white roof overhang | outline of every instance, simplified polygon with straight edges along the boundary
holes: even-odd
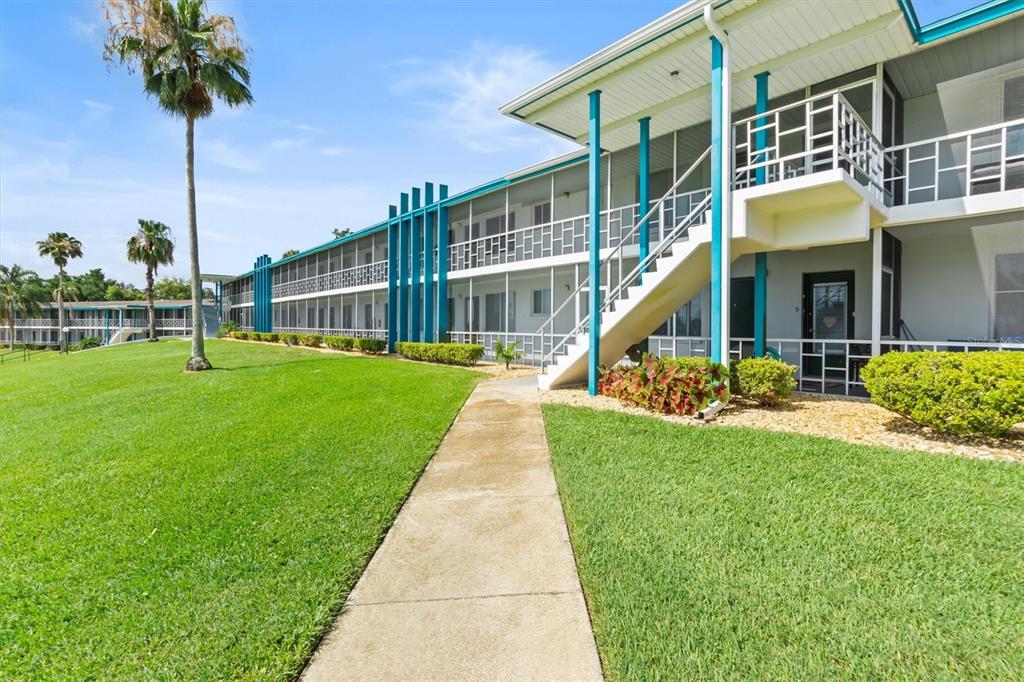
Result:
[[[595,89],[601,90],[602,149],[615,151],[637,144],[639,118],[651,116],[651,135],[657,136],[708,120],[710,113],[710,35],[703,21],[703,8],[710,0],[694,0],[502,106],[501,112],[585,145],[588,139],[588,94]],[[733,77],[733,107],[738,110],[754,104],[754,75],[770,70],[770,92],[781,95],[917,49],[897,0],[859,0],[855,2],[808,2],[804,0],[729,0],[715,3],[715,18],[729,34]]]

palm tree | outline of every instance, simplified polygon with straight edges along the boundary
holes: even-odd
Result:
[[[176,4],[166,0],[105,0],[106,16],[110,24],[103,57],[108,61],[126,64],[130,70],[141,66],[145,92],[156,99],[159,107],[167,114],[185,119],[186,125],[186,158],[185,162],[191,275],[193,335],[191,355],[185,370],[196,371],[212,368],[204,352],[202,301],[198,248],[194,170],[194,125],[196,120],[213,114],[215,97],[231,107],[250,105],[253,100],[249,87],[250,75],[245,67],[246,49],[237,34],[234,22],[230,17],[217,15],[206,16],[205,0],[177,0]]]
[[[82,257],[82,245],[79,240],[63,232],[53,232],[48,235],[47,240],[37,241],[38,254],[43,257],[49,256],[58,268],[58,285],[54,292],[58,307],[60,350],[65,353],[67,349],[66,336],[64,330],[65,324],[64,295],[67,290],[64,279],[66,274],[65,267],[71,259]]]
[[[35,273],[15,264],[11,268],[0,264],[0,320],[7,322],[9,333],[9,345],[13,351],[15,344],[15,320],[18,314],[28,317],[41,311],[31,283],[36,279]]]
[[[127,242],[127,257],[130,262],[144,264],[146,268],[146,294],[149,316],[149,341],[156,341],[155,308],[153,291],[154,285],[154,278],[160,265],[172,265],[174,245],[170,235],[170,227],[157,221],[138,219],[139,229]]]

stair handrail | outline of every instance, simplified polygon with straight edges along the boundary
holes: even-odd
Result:
[[[649,208],[624,237],[620,236],[618,244],[600,263],[601,267],[618,255],[621,270],[621,257],[622,249],[641,225],[649,222],[657,211],[659,216],[659,227],[664,231],[665,203],[670,199],[674,199],[677,188],[706,160],[712,149],[710,145],[653,205]],[[551,337],[552,349],[541,358],[540,369],[543,373],[548,362],[563,345],[589,323],[589,314],[583,317],[573,330],[562,338],[556,345],[554,341],[554,323],[558,315],[569,303],[577,300],[577,296],[589,283],[589,273],[561,304],[557,307],[540,327],[536,333],[541,335],[541,348],[545,348],[545,336]],[[668,237],[662,239],[652,253],[662,253],[665,243],[674,240],[677,230],[673,229]],[[683,222],[688,222],[695,211],[709,201],[707,196],[687,216]],[[643,264],[648,266],[652,260],[650,253]],[[545,335],[545,329],[550,325],[550,331]]]

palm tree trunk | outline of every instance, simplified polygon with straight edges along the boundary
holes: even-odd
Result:
[[[150,342],[157,340],[156,336],[155,317],[155,305],[153,293],[154,282],[153,271],[153,267],[147,266],[146,273],[146,291],[148,307],[149,335]]]
[[[15,350],[15,317],[16,311],[14,305],[12,304],[9,310],[9,334],[10,350]]]
[[[191,354],[186,367],[186,371],[201,371],[213,368],[205,355],[203,329],[203,322],[198,244],[194,171],[194,119],[188,115],[186,119],[186,178],[188,209],[189,245],[191,272],[192,306],[192,341]]]
[[[64,330],[65,324],[65,314],[63,302],[63,293],[64,273],[63,268],[59,268],[59,286],[57,291],[59,348],[61,353],[67,353],[67,345],[66,334]]]

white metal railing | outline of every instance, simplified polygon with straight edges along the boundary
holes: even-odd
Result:
[[[480,344],[484,346],[484,358],[496,362],[495,343],[500,340],[505,345],[516,343],[516,350],[523,354],[521,358],[515,359],[514,364],[538,366],[542,363],[544,357],[551,349],[551,344],[560,340],[559,336],[549,336],[537,333],[493,332],[450,332],[449,336],[452,343],[467,343]]]
[[[231,305],[239,305],[253,302],[253,293],[250,289],[250,291],[243,292],[230,297]]]
[[[885,165],[885,186],[887,193],[893,196],[895,204],[904,205],[1024,188],[1024,117],[988,126],[895,146],[886,150]]]
[[[735,158],[734,187],[738,189],[808,175],[826,170],[843,169],[881,200],[887,201],[884,183],[884,151],[882,145],[846,98],[836,91],[806,99],[742,119],[733,125],[732,136]]]
[[[114,329],[122,326],[129,327],[148,326],[148,318],[125,318],[122,325],[119,317],[113,316],[108,320],[101,318],[82,318],[65,320],[65,326],[71,329],[103,329],[107,328]],[[59,325],[58,320],[45,318],[22,318],[15,320],[15,328],[42,328],[57,329]],[[190,326],[190,319],[176,318],[172,319],[162,318],[158,316],[155,323],[158,328],[184,328]]]
[[[15,327],[35,328],[48,327],[56,328],[59,323],[57,319],[39,318],[15,318]],[[6,324],[3,328],[7,328]]]
[[[863,339],[837,340],[789,338],[766,338],[766,345],[784,361],[797,367],[796,378],[798,391],[804,392],[861,397],[867,397],[860,371],[871,358],[871,341]],[[881,353],[905,351],[938,351],[971,352],[985,350],[1024,351],[1024,343],[976,342],[968,340],[942,341],[882,340]],[[704,337],[651,336],[648,345],[650,352],[663,356],[710,356],[710,338]],[[731,338],[730,343],[730,357],[733,361],[754,355],[754,338]]]
[[[655,202],[646,213],[639,218],[632,231],[621,238],[619,244],[601,260],[601,268],[617,260],[619,280],[618,286],[606,293],[598,314],[612,309],[616,302],[625,295],[626,290],[635,281],[677,240],[686,238],[690,226],[703,221],[707,214],[710,203],[710,194],[705,195],[681,221],[674,216],[669,220],[666,211],[669,206],[676,207],[674,199],[677,188],[708,158],[712,148],[709,146],[675,182],[663,196]],[[643,223],[652,220],[656,215],[658,219],[660,240],[644,259],[640,260],[635,268],[626,276],[622,276],[623,260],[623,246],[628,244]],[[558,356],[567,354],[570,339],[575,339],[589,327],[590,314],[582,318],[570,332],[552,345],[540,363],[542,373]],[[589,274],[539,328],[537,333],[554,336],[554,327],[559,314],[571,301],[577,301],[580,292],[589,287]]]
[[[373,284],[388,283],[388,261],[383,260],[297,280],[273,285],[271,291],[272,298],[279,298],[289,296],[328,291]]]
[[[589,251],[589,213],[456,243],[449,246],[449,272]],[[601,249],[614,248],[621,244],[634,245],[638,243],[638,236],[634,230],[640,217],[638,203],[601,211]],[[675,215],[685,215],[711,191],[707,188],[674,195],[665,202],[665,224],[673,225]],[[649,218],[650,242],[655,243],[663,237],[659,213]]]

